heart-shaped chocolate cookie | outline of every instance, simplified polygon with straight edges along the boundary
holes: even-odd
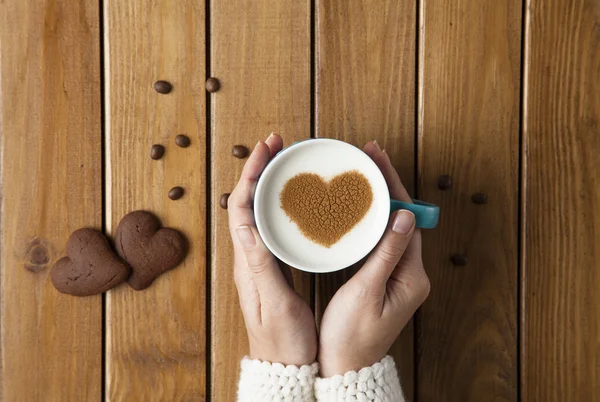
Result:
[[[53,267],[50,276],[53,284],[59,292],[79,296],[87,296],[102,293],[114,287],[125,280],[130,272],[130,267],[117,256],[111,248],[107,240],[102,233],[92,229],[79,229],[72,233],[67,243],[67,256],[57,261]]]
[[[143,211],[134,211],[123,217],[117,228],[115,239],[115,247],[119,256],[129,263],[133,271],[128,280],[129,285],[136,290],[146,289],[158,276],[180,264],[185,257],[187,250],[187,243],[183,235],[174,229],[162,228],[158,219],[153,214]]]
[[[337,242],[357,224],[362,220],[371,206],[373,199],[373,195],[370,183],[364,175],[357,171],[349,171],[336,176],[329,182],[324,181],[319,175],[312,173],[300,173],[287,181],[280,195],[281,208],[299,228],[304,235],[311,240],[326,247],[330,247]]]

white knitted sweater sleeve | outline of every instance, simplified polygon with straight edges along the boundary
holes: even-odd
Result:
[[[246,357],[241,361],[241,372],[238,390],[238,402],[297,402],[314,401],[314,383],[318,370],[318,364],[306,365],[299,368],[293,365],[285,366],[279,363],[271,363],[264,361],[250,359]]]
[[[343,375],[338,375],[325,379],[320,378],[316,380],[315,388],[316,400],[326,402],[361,402],[365,401],[388,402],[404,402],[405,400],[400,385],[398,375],[393,358],[390,356],[386,356],[379,362],[370,367],[362,368],[359,372],[353,371],[348,372]]]
[[[273,402],[277,401],[286,402],[308,402],[312,401],[327,402],[405,402],[399,381],[393,357],[387,356],[379,362],[370,367],[363,368],[358,373],[354,371],[324,379],[316,377],[318,370],[317,363],[299,368],[295,366],[284,366],[278,363],[263,362],[246,358],[242,360],[241,376],[238,391],[238,402]]]

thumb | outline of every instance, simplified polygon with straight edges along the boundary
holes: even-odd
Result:
[[[407,210],[399,210],[394,215],[384,235],[363,266],[355,276],[359,280],[365,283],[377,286],[385,286],[390,276],[399,262],[408,246],[415,228],[415,217],[413,213]]]
[[[236,234],[239,242],[244,252],[248,266],[261,297],[277,297],[289,289],[288,284],[274,256],[268,249],[262,240],[256,228],[245,225],[236,228]]]

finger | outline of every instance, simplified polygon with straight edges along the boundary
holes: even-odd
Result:
[[[243,225],[236,228],[236,236],[244,252],[247,264],[260,295],[261,303],[267,300],[271,301],[280,299],[291,290],[275,258],[265,245],[254,226]]]
[[[408,260],[403,257],[391,276],[387,284],[387,295],[391,298],[387,300],[398,301],[392,304],[391,311],[395,311],[394,305],[396,306],[401,305],[405,308],[412,309],[413,312],[424,302],[429,294],[431,286],[429,279],[425,271],[419,255],[419,260]],[[384,307],[383,312],[385,313],[387,303],[384,302]]]
[[[363,151],[374,161],[381,171],[389,188],[391,197],[398,200],[412,203],[412,200],[404,186],[402,185],[401,180],[396,170],[392,164],[388,154],[384,151],[382,151],[379,145],[376,141],[371,141],[366,144]]]
[[[415,228],[415,217],[412,212],[405,210],[400,210],[393,214],[390,224],[384,235],[363,266],[355,276],[358,281],[375,286],[375,289],[384,289],[389,278],[401,259],[410,242],[413,233]]]
[[[400,283],[427,276],[423,266],[421,252],[420,253],[422,240],[419,230],[416,229],[409,244],[404,253],[400,262],[396,268],[392,273],[390,277]]]
[[[392,164],[388,154],[384,151],[382,151],[376,141],[371,141],[365,145],[364,150],[378,166],[383,174],[389,189],[391,197],[400,201],[412,203],[412,200],[402,183],[400,178],[396,170]],[[407,247],[403,256],[403,259],[414,261],[421,260],[421,234],[419,229],[416,229],[411,241]]]
[[[232,241],[234,248],[234,275],[241,301],[245,303],[247,309],[251,305],[250,300],[257,300],[258,296],[251,272],[247,269],[245,253],[240,244],[234,229],[242,225],[254,225],[254,216],[252,205],[255,184],[270,159],[270,154],[269,147],[264,143],[258,142],[248,159],[244,167],[239,181],[228,200],[228,211],[229,225]],[[255,318],[260,319],[259,309],[257,309]],[[256,305],[259,306],[258,300]]]
[[[259,140],[243,168],[239,181],[229,198],[229,213],[235,213],[240,208],[252,208],[255,186],[262,172],[270,160],[270,147],[264,142]]]
[[[282,150],[283,146],[283,141],[282,137],[275,133],[271,133],[269,137],[267,138],[266,143],[268,146],[270,150],[270,155],[272,159],[276,154]]]

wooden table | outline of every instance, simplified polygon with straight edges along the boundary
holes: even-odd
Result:
[[[600,2],[596,0],[303,0],[177,0],[0,0],[1,268],[1,401],[234,401],[239,359],[248,351],[245,330],[232,278],[232,261],[226,211],[219,207],[219,197],[233,188],[244,162],[230,155],[234,144],[251,146],[274,130],[288,143],[310,137],[335,137],[359,145],[375,138],[390,155],[411,194],[442,206],[440,227],[424,235],[424,259],[432,284],[432,294],[391,350],[401,370],[403,387],[411,401],[592,401],[600,399],[600,77]],[[184,264],[139,293],[123,285],[101,296],[75,298],[59,294],[49,282],[49,269],[64,252],[68,234],[79,227],[96,227],[112,235],[122,215],[139,208],[154,211],[166,225],[184,231],[192,247]],[[296,273],[297,290],[315,307],[317,318],[349,272],[313,276]],[[168,147],[164,159],[152,162],[148,150],[156,142]],[[156,93],[152,84],[160,79],[173,83],[171,94]],[[173,137],[183,132],[193,140],[188,149],[176,148]],[[176,184],[186,189],[183,199],[171,202],[166,193]],[[204,80],[211,76],[220,79],[221,90],[207,94]],[[441,174],[451,177],[449,189],[437,187]],[[487,204],[473,203],[473,193],[486,194]]]

